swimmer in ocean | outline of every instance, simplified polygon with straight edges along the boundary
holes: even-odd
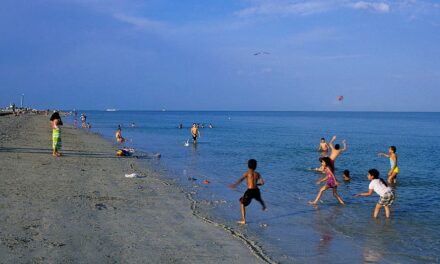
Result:
[[[343,171],[343,179],[345,182],[349,182],[351,180],[350,171],[346,169],[346,170]]]

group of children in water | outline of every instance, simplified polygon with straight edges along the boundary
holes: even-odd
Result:
[[[375,192],[380,196],[374,210],[373,217],[377,218],[381,208],[384,207],[386,219],[390,217],[390,207],[396,198],[393,189],[387,185],[396,185],[396,178],[399,171],[397,164],[396,146],[390,146],[388,154],[384,153],[378,153],[378,156],[383,156],[390,159],[390,170],[388,174],[388,184],[383,179],[379,177],[380,173],[377,169],[369,169],[367,177],[370,182],[368,192],[358,193],[353,196],[370,196]],[[322,172],[325,176],[316,182],[317,184],[326,183],[319,191],[314,201],[308,202],[313,205],[317,204],[326,190],[332,189],[333,195],[340,204],[344,205],[344,202],[337,192],[337,188],[339,183],[335,175],[335,161],[338,156],[347,149],[346,140],[342,140],[343,148],[341,149],[339,144],[332,145],[336,139],[335,135],[328,145],[323,137],[317,150],[322,152],[322,156],[319,159],[321,166],[315,170]],[[257,200],[262,206],[263,210],[266,210],[266,206],[261,197],[260,191],[258,187],[265,183],[261,176],[256,170],[257,164],[256,160],[252,159],[248,161],[248,169],[239,180],[229,187],[236,188],[240,183],[246,179],[248,188],[244,194],[240,199],[241,213],[241,220],[237,222],[241,224],[246,224],[246,207],[250,204],[252,199]],[[351,181],[350,173],[348,170],[344,170],[343,175],[344,181]]]
[[[327,183],[321,187],[314,201],[308,202],[313,205],[317,205],[325,191],[332,188],[333,195],[340,204],[344,205],[344,202],[337,192],[337,188],[339,183],[335,175],[335,162],[338,156],[347,149],[346,140],[342,140],[342,147],[338,144],[334,144],[336,137],[335,135],[328,144],[322,137],[318,149],[321,153],[319,160],[322,165],[314,170],[322,172],[325,176],[316,182],[318,184]],[[231,188],[236,188],[242,181],[246,180],[248,188],[240,199],[241,215],[241,220],[237,222],[241,224],[246,224],[246,207],[251,203],[252,199],[257,200],[262,206],[263,210],[266,210],[266,206],[261,196],[258,186],[264,185],[264,181],[260,174],[256,171],[257,163],[255,159],[248,160],[248,169],[236,183],[230,185]],[[393,191],[383,179],[379,177],[379,171],[376,169],[370,169],[367,176],[370,183],[368,192],[355,194],[354,196],[369,196],[376,192],[380,197],[376,205],[373,216],[377,218],[381,208],[384,207],[386,217],[390,218],[390,205],[394,202],[395,196]],[[390,146],[388,154],[384,153],[378,153],[378,156],[383,156],[389,158],[391,167],[388,176],[388,183],[392,185],[396,184],[396,177],[399,172],[397,164],[396,146]],[[191,134],[195,144],[200,134],[198,123],[194,123],[191,129]],[[119,125],[115,135],[118,144],[125,141],[121,134],[121,128]],[[343,177],[344,181],[351,181],[350,170],[343,170]],[[121,150],[120,156],[125,155],[125,151]]]

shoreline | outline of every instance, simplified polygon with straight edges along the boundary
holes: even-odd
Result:
[[[192,215],[199,219],[200,221],[204,222],[229,234],[234,238],[244,243],[244,244],[253,255],[265,263],[273,264],[277,262],[272,259],[269,255],[265,253],[264,249],[254,241],[250,239],[244,234],[225,224],[217,222],[213,220],[206,216],[203,216],[198,209],[199,202],[195,199],[193,193],[189,190],[185,190],[186,188],[170,178],[165,177],[157,173],[153,173],[154,179],[162,184],[166,185],[171,186],[178,189],[190,203],[190,208]],[[145,175],[144,169],[149,170],[145,164],[139,166],[140,162],[135,162],[131,164],[131,169],[139,175]],[[98,132],[91,131],[87,131],[83,130],[83,132],[90,133],[97,135],[114,146],[115,148],[122,147],[117,144],[111,141],[111,139],[106,137],[102,134]],[[122,157],[122,159],[132,159],[129,157]]]
[[[242,263],[249,262],[274,263],[259,246],[231,228],[198,215],[197,202],[177,184],[171,183],[145,168],[140,168],[135,160],[115,157],[115,147],[98,133],[86,133],[80,129],[74,129],[65,125],[63,129],[63,145],[61,158],[52,158],[50,150],[51,142],[48,116],[27,114],[19,117],[7,116],[0,117],[0,156],[1,172],[0,182],[2,187],[0,205],[4,214],[1,218],[5,224],[0,233],[0,256],[5,260],[12,262],[44,262],[51,261],[75,262],[79,261],[94,262],[135,262],[139,261],[201,263],[211,262],[222,263]],[[134,171],[146,177],[138,179],[126,179],[123,175]],[[156,220],[153,225],[151,219]]]
[[[156,176],[160,178],[155,179],[163,184],[172,186],[178,189],[182,192],[187,200],[191,203],[190,208],[192,215],[204,222],[209,224],[226,232],[236,239],[241,241],[250,251],[255,257],[267,263],[271,264],[278,263],[265,253],[264,249],[260,246],[254,241],[250,239],[244,234],[225,224],[217,222],[213,220],[208,217],[202,215],[198,209],[199,202],[195,199],[190,191],[184,191],[185,188],[174,182],[173,181],[162,178],[162,176]],[[143,175],[142,169],[135,168],[136,165],[131,168],[137,173]]]

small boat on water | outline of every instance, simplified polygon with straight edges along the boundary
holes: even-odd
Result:
[[[106,109],[107,112],[113,112],[117,111],[117,109]]]

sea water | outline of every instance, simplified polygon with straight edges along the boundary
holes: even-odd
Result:
[[[127,140],[124,145],[145,153],[161,153],[161,160],[147,159],[141,161],[158,170],[164,177],[174,181],[187,191],[193,193],[201,214],[244,234],[263,248],[264,252],[277,262],[288,263],[438,263],[440,254],[440,186],[438,168],[440,164],[440,113],[327,112],[179,112],[119,111],[115,112],[87,111],[88,121],[92,123],[93,129],[114,142],[114,133],[118,125],[122,125],[122,134]],[[387,158],[377,156],[377,152],[387,152],[390,145],[396,145],[400,172],[397,177],[396,199],[391,208],[391,219],[385,219],[383,209],[378,220],[371,216],[378,197],[375,193],[370,197],[353,197],[356,193],[368,191],[367,171],[372,168],[377,168],[386,180],[390,165]],[[308,202],[315,199],[320,187],[315,182],[323,176],[312,170],[320,165],[317,149],[322,136],[329,142],[333,135],[337,135],[336,144],[346,139],[348,148],[336,161],[336,175],[340,183],[338,192],[347,205],[339,205],[329,189],[323,196],[318,206],[311,206]],[[239,198],[246,189],[245,182],[235,191],[227,186],[236,181],[247,169],[247,162],[251,157],[258,161],[258,170],[266,182],[260,189],[269,211],[262,212],[259,202],[253,201],[247,209],[247,225],[241,226],[235,223],[240,219]],[[196,145],[192,144],[190,129],[193,122],[206,123],[206,128],[200,128],[201,136]],[[349,169],[353,178],[351,182],[345,183],[342,179],[343,169]],[[190,138],[189,147],[183,144]],[[202,180],[208,180],[210,184],[203,184]],[[135,121],[135,129],[129,125]],[[210,122],[215,128],[207,128]],[[183,123],[183,130],[177,127]]]

